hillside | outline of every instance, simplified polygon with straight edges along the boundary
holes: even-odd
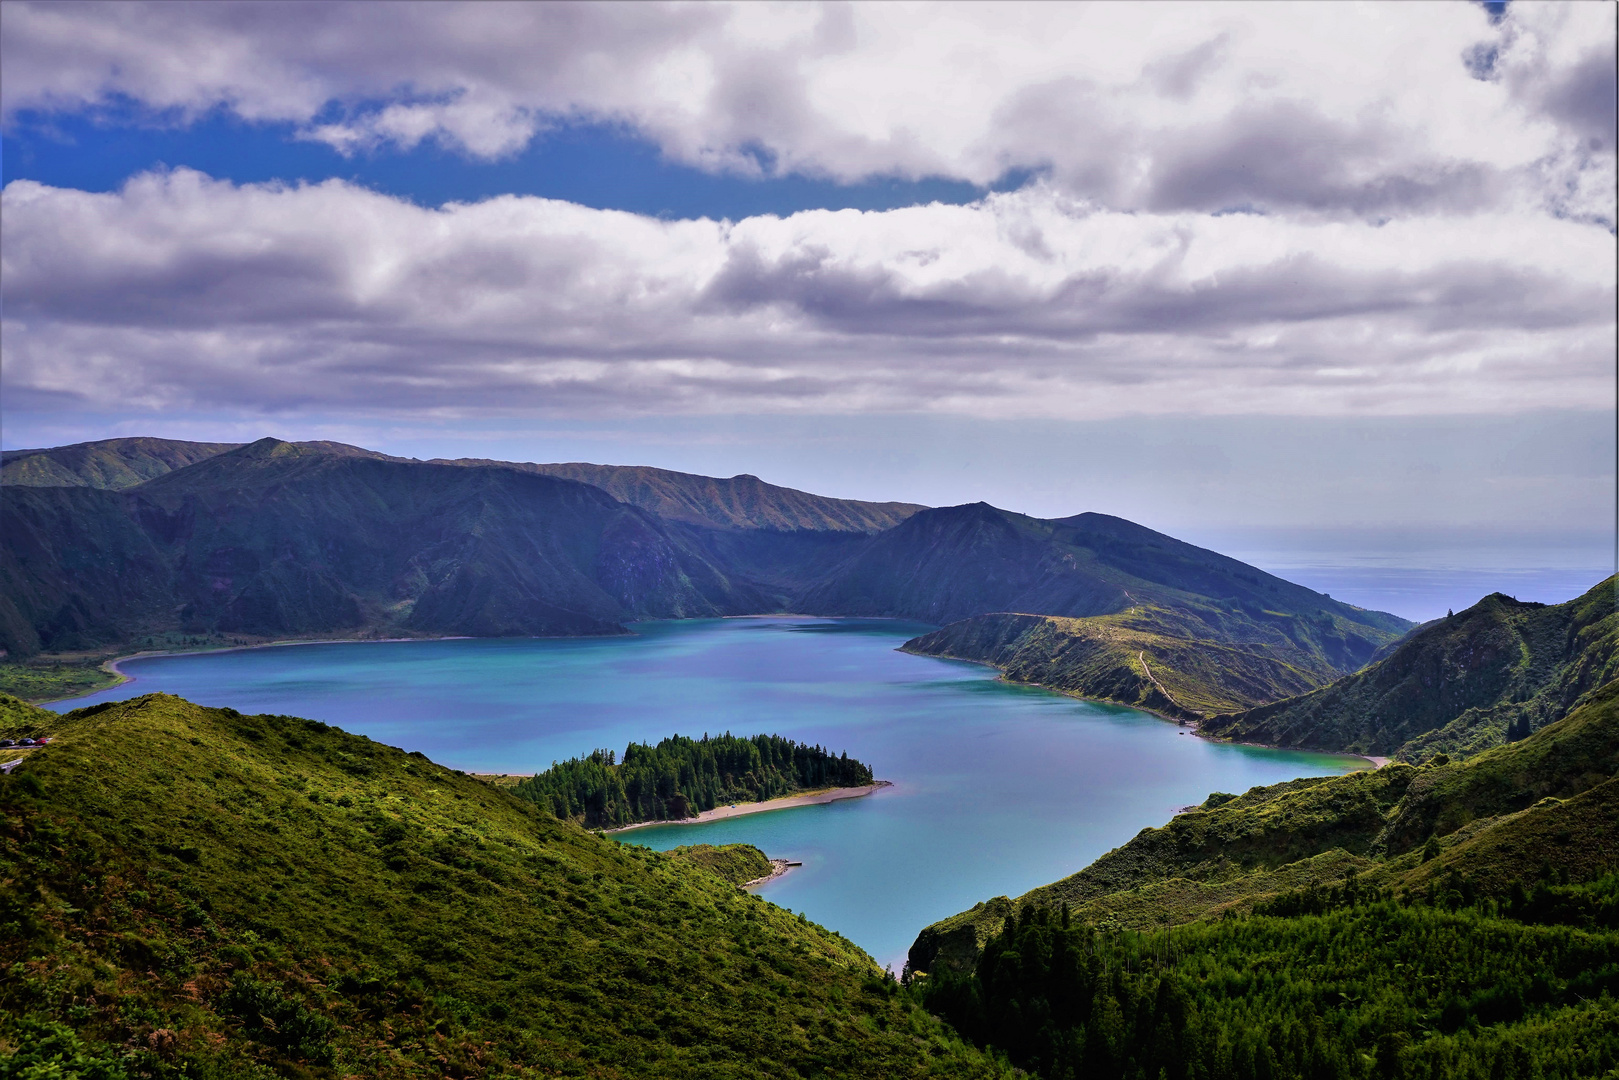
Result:
[[[178,468],[182,468],[241,445],[229,443],[202,443],[139,437],[97,441],[52,448],[0,452],[0,486],[81,487],[116,490],[132,487]]]
[[[1197,810],[1179,815],[1162,828],[1148,829],[1077,873],[1013,900],[998,898],[924,929],[911,949],[911,965],[918,970],[964,970],[974,964],[984,944],[1025,901],[1037,907],[1067,906],[1082,921],[1141,928],[1177,924],[1244,909],[1277,894],[1338,882],[1350,871],[1369,887],[1413,890],[1453,870],[1480,878],[1479,887],[1499,894],[1513,878],[1534,878],[1544,862],[1583,881],[1619,867],[1619,680],[1592,693],[1578,709],[1528,738],[1455,763],[1441,757],[1423,767],[1399,764],[1340,777],[1305,779],[1252,790],[1240,796],[1215,793]]]
[[[1522,737],[1564,716],[1581,695],[1619,676],[1619,609],[1614,598],[1619,579],[1609,578],[1579,598],[1557,605],[1522,603],[1500,594],[1491,595],[1469,609],[1422,628],[1369,667],[1314,692],[1209,720],[1201,729],[1213,735],[1282,746],[1383,755],[1420,763],[1438,753],[1472,753]]]
[[[1189,627],[1175,612],[1137,607],[1119,614],[1080,619],[1000,613],[969,618],[906,642],[904,650],[926,655],[973,660],[1000,668],[1007,679],[1042,686],[1096,700],[1112,701],[1186,720],[1300,694],[1326,683],[1338,674],[1322,655],[1291,642],[1265,641],[1262,628],[1253,627],[1237,645],[1211,639],[1203,625]]]
[[[0,991],[0,1046],[8,1071],[31,1076],[578,1076],[599,1077],[994,1076],[1009,1072],[959,1042],[911,1003],[865,954],[838,936],[752,896],[697,863],[724,853],[669,856],[599,838],[489,784],[313,721],[202,708],[170,696],[152,695],[40,721],[53,725],[55,741],[0,781]]]
[[[949,622],[942,629],[907,642],[906,651],[992,663],[1014,679],[1084,696],[1120,702],[1184,719],[1197,719],[1305,693],[1359,667],[1411,625],[1393,616],[1356,608],[1229,559],[1119,519],[1092,514],[1046,522],[977,505],[921,512],[878,538],[808,597],[807,611],[844,610],[838,606],[894,604],[899,613]]]
[[[921,511],[877,537],[800,599],[805,611],[824,614],[893,615],[944,624],[988,613],[1010,612],[1076,617],[1118,614],[1142,606],[1173,609],[1187,634],[1225,641],[1252,636],[1273,645],[1304,645],[1339,670],[1351,670],[1411,626],[1404,619],[1353,607],[1233,560],[1117,518],[1093,514],[1053,520],[1035,519],[980,503]]]
[[[0,492],[8,527],[0,557],[0,643],[13,653],[94,648],[164,631],[268,637],[366,631],[488,635],[620,633],[624,620],[758,611],[764,602],[754,589],[733,581],[669,526],[589,485],[501,468],[463,468],[393,460],[363,452],[262,440],[171,472],[127,491],[16,487]]]
[[[629,620],[773,613],[903,617],[942,624],[980,618],[912,643],[914,651],[1011,664],[1024,679],[1190,718],[1233,711],[1305,692],[1358,667],[1410,626],[1394,616],[1359,609],[1121,519],[1091,513],[1048,522],[978,504],[936,509],[823,498],[743,476],[722,480],[644,468],[404,460],[341,444],[265,441],[228,449],[130,439],[168,470],[132,487],[6,485],[0,492],[0,650],[0,686],[39,697],[110,679],[94,665],[115,650],[253,643],[296,636],[563,635],[622,633]],[[1051,615],[1037,630],[1000,613]],[[80,447],[43,453],[68,462]]]
[[[873,503],[825,497],[766,483],[751,474],[717,478],[641,466],[613,466],[582,463],[541,464],[492,462],[480,459],[438,459],[441,463],[464,465],[498,465],[591,484],[608,492],[617,499],[653,513],[666,520],[730,529],[872,534],[893,526],[924,507],[900,502]]]

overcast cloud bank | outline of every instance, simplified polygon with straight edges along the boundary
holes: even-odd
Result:
[[[344,183],[237,186],[184,170],[135,177],[118,193],[88,194],[16,180],[4,189],[4,344],[9,409],[340,409],[449,415],[912,411],[1079,419],[1138,414],[1427,414],[1613,407],[1614,5],[1515,4],[1495,23],[1476,4],[1098,5],[11,4],[7,6],[0,90],[6,114],[121,107],[131,101],[178,124],[214,109],[301,125],[303,135],[361,154],[433,140],[476,157],[509,154],[560,121],[620,122],[702,168],[833,176],[944,176],[986,183],[1012,170],[1035,169],[1036,183],[973,205],[670,222],[525,196],[427,209]]]

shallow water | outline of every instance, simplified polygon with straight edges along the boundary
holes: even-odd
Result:
[[[62,709],[162,690],[208,705],[314,717],[470,772],[532,772],[567,757],[676,734],[774,732],[858,757],[895,786],[860,799],[733,818],[702,825],[648,827],[621,834],[622,841],[661,849],[682,844],[747,842],[805,865],[761,888],[761,894],[845,935],[897,970],[920,927],[998,894],[1014,895],[1063,876],[1206,794],[1363,767],[1363,759],[1211,743],[1149,714],[1000,682],[989,667],[899,653],[896,646],[927,627],[895,621],[775,617],[638,624],[636,637],[567,640],[499,639],[307,645],[130,661],[123,666],[135,682],[53,707]]]

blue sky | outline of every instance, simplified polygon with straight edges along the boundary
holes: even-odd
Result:
[[[0,437],[8,449],[138,433],[202,439],[337,438],[407,455],[598,460],[765,478],[831,494],[939,503],[980,499],[1043,516],[1101,509],[1275,565],[1374,567],[1541,572],[1544,598],[1612,565],[1614,509],[1614,9],[1600,5],[1465,6],[1015,5],[921,9],[827,5],[48,5],[8,3],[0,60],[5,328]]]
[[[64,114],[34,110],[20,112],[0,135],[0,180],[26,179],[86,191],[116,191],[132,174],[181,166],[238,183],[318,181],[336,178],[428,206],[508,194],[531,195],[664,218],[738,218],[813,209],[885,210],[934,202],[961,204],[1028,182],[1028,171],[1014,172],[986,186],[945,178],[874,177],[851,184],[794,174],[760,177],[711,172],[667,160],[657,146],[623,125],[581,123],[558,127],[508,157],[485,161],[427,142],[407,150],[390,148],[344,156],[327,144],[298,138],[295,124],[250,123],[221,108],[195,120],[151,114],[123,100],[108,108]]]

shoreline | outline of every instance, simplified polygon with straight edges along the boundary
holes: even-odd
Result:
[[[785,875],[792,868],[803,863],[773,858],[769,860],[772,866],[772,873],[744,883],[738,888],[747,889],[764,885]]]
[[[818,805],[868,796],[893,785],[891,781],[879,780],[869,785],[830,789],[793,796],[787,796],[755,803],[741,803],[700,812],[697,816],[679,820],[647,821],[601,830],[605,836],[653,826],[678,826],[704,824],[719,820],[810,805]]]
[[[1393,758],[1347,752],[1319,751],[1214,736],[1203,733],[1198,718],[1173,716],[1144,705],[1121,702],[1112,699],[1089,696],[1035,682],[1027,682],[1009,678],[1003,669],[991,662],[952,654],[928,653],[906,649],[902,646],[895,650],[911,655],[966,662],[989,668],[998,672],[997,680],[1008,685],[1044,690],[1077,700],[1126,708],[1151,715],[1163,721],[1173,723],[1195,736],[1213,743],[1306,753],[1318,753],[1331,756],[1353,758],[1369,762],[1372,769],[1378,769],[1390,764]],[[1149,677],[1158,688],[1168,696],[1149,671]]]
[[[432,641],[474,640],[471,635],[445,635],[441,636],[377,638],[338,638],[282,639],[245,645],[231,645],[190,649],[148,650],[115,656],[99,662],[98,668],[115,676],[117,680],[112,684],[77,694],[36,702],[42,706],[70,701],[94,695],[139,679],[135,676],[124,672],[120,665],[138,659],[183,656],[197,656],[251,650],[321,644],[372,644]]]

